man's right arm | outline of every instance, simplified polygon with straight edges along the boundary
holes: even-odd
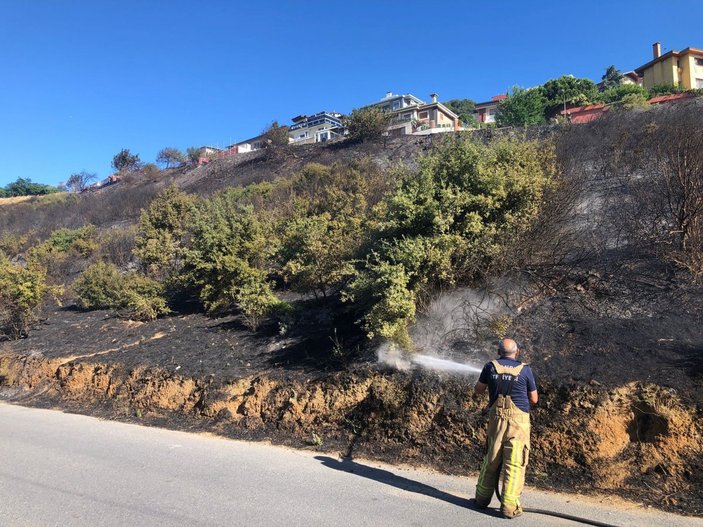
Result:
[[[537,390],[533,390],[528,393],[529,397],[529,401],[532,406],[536,405],[538,402],[538,394]]]

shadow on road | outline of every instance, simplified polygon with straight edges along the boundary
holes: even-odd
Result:
[[[325,456],[316,456],[315,459],[319,461],[325,466],[337,470],[353,474],[398,488],[399,489],[420,494],[441,500],[456,506],[474,510],[492,516],[500,515],[495,511],[490,509],[484,510],[480,510],[475,507],[474,501],[447,493],[436,488],[395,474],[389,471],[371,467],[358,463],[349,458],[344,458],[340,460]]]

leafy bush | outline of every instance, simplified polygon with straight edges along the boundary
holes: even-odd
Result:
[[[46,270],[49,277],[55,282],[62,282],[68,275],[81,271],[81,263],[91,256],[98,248],[96,229],[91,225],[87,225],[77,229],[62,228],[53,231],[47,240],[27,251],[27,260],[34,264],[43,266]]]
[[[77,303],[80,308],[87,310],[108,309],[122,307],[124,297],[125,281],[116,266],[101,262],[97,262],[86,269],[74,284],[73,289],[77,299]]]
[[[418,174],[407,173],[396,190],[386,200],[386,212],[377,233],[378,240],[373,256],[348,288],[347,298],[360,302],[360,307],[365,311],[362,320],[369,336],[380,335],[403,342],[414,313],[408,303],[422,300],[439,286],[470,282],[485,276],[500,267],[508,243],[516,236],[528,229],[538,215],[544,192],[556,173],[553,145],[507,138],[486,144],[473,142],[466,138],[456,139],[448,138],[420,162]]]
[[[113,264],[99,262],[88,267],[75,283],[73,287],[79,307],[86,310],[107,309],[115,309],[129,317],[141,320],[152,320],[169,312],[164,296],[163,286],[156,281],[138,273],[131,273],[123,276]]]
[[[162,279],[172,275],[178,268],[180,264],[182,246],[181,242],[191,215],[194,198],[175,187],[171,186],[162,192],[142,211],[135,243],[134,254],[140,261],[148,275]]]
[[[647,108],[651,106],[647,99],[645,95],[638,93],[629,93],[631,94],[624,95],[620,101],[615,104],[615,108],[619,110],[630,110],[640,108]]]
[[[367,263],[364,270],[350,285],[344,294],[343,299],[350,302],[354,302],[356,309],[364,313],[361,323],[369,338],[382,337],[395,342],[407,349],[411,347],[411,341],[408,331],[408,324],[414,320],[416,309],[416,294],[410,287],[411,278],[402,264],[395,264],[381,260],[374,256]]]
[[[608,104],[621,101],[624,97],[632,95],[637,95],[646,100],[649,95],[648,91],[643,87],[635,84],[623,84],[605,90],[598,94],[597,101]]]
[[[31,265],[24,268],[14,264],[0,251],[0,334],[12,339],[26,336],[30,326],[37,319],[37,313],[46,292],[45,273],[41,266]]]
[[[271,284],[267,279],[266,266],[275,249],[272,240],[250,206],[242,205],[225,192],[199,202],[193,210],[190,230],[191,244],[184,252],[184,276],[188,283],[196,289],[205,308],[210,313],[238,308],[242,313],[248,326],[255,330],[263,318],[279,301],[273,293]]]
[[[279,256],[282,262],[282,275],[297,290],[303,292],[313,291],[315,295],[327,296],[329,289],[341,283],[345,278],[354,275],[354,267],[350,260],[356,244],[355,229],[342,219],[333,220],[329,212],[313,216],[299,217],[287,222],[283,235]]]
[[[3,252],[10,257],[16,256],[25,251],[31,243],[33,236],[32,232],[21,234],[10,232],[1,236],[0,237],[0,251]]]

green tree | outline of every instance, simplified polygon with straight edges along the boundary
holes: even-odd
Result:
[[[584,78],[577,78],[571,75],[566,75],[561,77],[547,81],[540,89],[546,101],[546,117],[549,118],[558,115],[563,109],[565,105],[583,105],[591,103],[597,99],[597,87],[590,79]]]
[[[498,102],[496,120],[498,126],[525,126],[543,123],[546,101],[539,89],[535,88],[529,89],[525,89],[515,86],[507,98]]]
[[[442,103],[459,116],[459,118],[465,125],[474,123],[476,121],[473,115],[475,107],[475,102],[470,99],[455,99]]]
[[[24,178],[18,178],[17,180],[6,185],[4,189],[1,189],[0,197],[12,197],[23,196],[42,195],[54,193],[59,191],[59,189],[49,185],[34,183],[30,179]]]
[[[185,161],[186,157],[179,149],[172,147],[168,147],[163,149],[158,153],[156,158],[156,162],[162,165],[166,168],[170,168],[175,167],[182,165]]]
[[[602,90],[606,90],[620,86],[623,82],[624,77],[617,68],[613,64],[607,68],[605,73],[602,77]]]
[[[355,142],[365,142],[378,140],[385,135],[392,118],[391,114],[375,106],[358,109],[354,109],[349,117],[345,117],[345,125],[348,131],[349,140]]]
[[[113,157],[112,164],[113,169],[119,172],[132,172],[138,170],[141,166],[141,161],[138,154],[133,154],[127,149],[123,149]]]

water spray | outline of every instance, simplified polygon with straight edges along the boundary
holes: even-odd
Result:
[[[476,376],[481,372],[482,368],[466,363],[462,363],[432,355],[409,352],[404,352],[396,346],[392,344],[385,344],[378,351],[378,358],[380,362],[396,369],[403,371],[407,371],[418,368],[439,372],[444,372],[467,376]]]

